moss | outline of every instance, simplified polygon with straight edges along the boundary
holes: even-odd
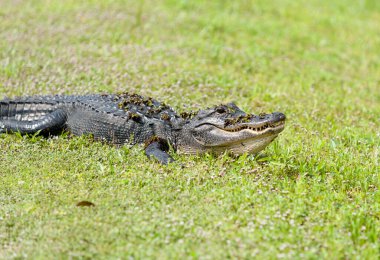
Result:
[[[138,114],[134,112],[129,112],[128,115],[128,119],[132,119],[134,121],[139,123],[142,122],[142,118],[141,115]]]
[[[165,113],[162,113],[160,117],[160,119],[167,121],[169,121],[171,117],[170,118],[169,114]]]
[[[118,107],[126,111],[136,110],[145,115],[164,119],[169,117],[160,115],[163,111],[171,111],[174,113],[170,107],[164,103],[159,102],[150,97],[144,97],[140,95],[133,93],[134,94],[126,93],[121,93],[116,96],[113,100],[119,102]]]
[[[241,123],[247,123],[251,122],[252,118],[256,117],[255,115],[251,114],[247,114],[247,115],[235,117],[236,118],[231,118],[225,119],[225,124],[224,126],[226,127],[230,125],[233,125]]]
[[[184,119],[191,119],[198,113],[196,112],[192,112],[194,111],[186,112],[187,111],[180,113],[180,116]]]

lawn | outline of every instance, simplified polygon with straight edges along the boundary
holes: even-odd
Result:
[[[119,148],[93,141],[87,137],[74,137],[67,135],[46,139],[38,136],[0,135],[0,258],[108,258],[165,259],[288,258],[378,259],[380,255],[380,176],[379,171],[380,113],[380,3],[376,0],[351,1],[347,0],[207,1],[134,1],[108,0],[74,1],[0,0],[0,98],[38,94],[75,94],[129,91],[153,97],[169,104],[180,112],[232,101],[247,111],[257,113],[282,110],[288,117],[285,131],[258,156],[187,156],[170,152],[177,161],[167,167],[148,160],[140,146]],[[85,200],[94,203],[95,207],[76,207],[77,203]]]

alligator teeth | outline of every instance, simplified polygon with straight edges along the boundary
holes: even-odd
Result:
[[[238,132],[245,129],[249,129],[257,132],[262,131],[268,128],[269,127],[274,128],[283,124],[283,122],[277,122],[275,123],[270,123],[272,124],[267,123],[259,127],[245,126],[239,126],[233,129],[226,129],[227,131],[234,132]]]

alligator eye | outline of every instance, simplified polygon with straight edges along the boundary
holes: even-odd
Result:
[[[226,108],[222,106],[220,106],[215,109],[216,112],[221,114],[226,112]]]

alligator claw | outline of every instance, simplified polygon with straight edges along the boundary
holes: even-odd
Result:
[[[161,142],[157,141],[158,142],[153,142],[146,147],[145,149],[145,153],[149,159],[150,158],[152,157],[154,158],[160,163],[164,165],[174,162],[174,160],[167,152],[164,146]]]

